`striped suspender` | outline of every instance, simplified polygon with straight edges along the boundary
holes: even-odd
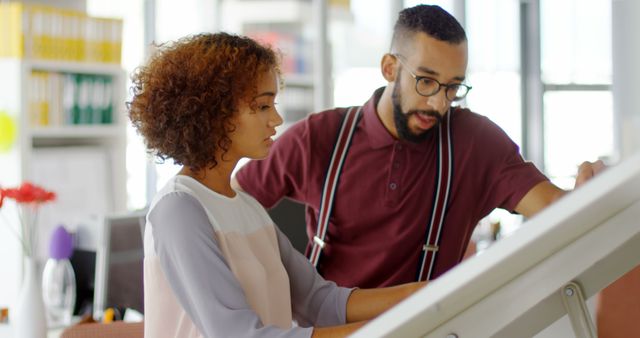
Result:
[[[332,209],[335,191],[340,173],[359,117],[361,112],[361,108],[356,109],[352,106],[345,115],[334,148],[326,176],[322,194],[318,219],[318,225],[315,236],[313,238],[313,244],[309,258],[310,262],[317,267],[321,252],[325,245],[324,241],[329,223],[329,218]]]
[[[426,234],[425,243],[423,247],[418,267],[417,278],[418,281],[431,280],[436,253],[439,249],[438,243],[444,221],[452,177],[452,149],[450,127],[450,121],[451,111],[450,109],[443,122],[439,124],[439,136],[436,189],[434,197],[434,203]]]

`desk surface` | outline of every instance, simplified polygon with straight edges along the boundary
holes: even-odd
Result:
[[[13,338],[13,329],[10,324],[2,323],[4,324],[0,324],[0,338]],[[59,338],[61,335],[64,328],[56,328],[54,329],[49,329],[48,331],[47,338]]]

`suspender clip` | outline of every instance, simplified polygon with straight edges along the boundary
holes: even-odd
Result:
[[[439,246],[435,245],[431,245],[425,244],[422,249],[424,251],[428,251],[437,252],[439,250]]]
[[[314,243],[317,244],[322,250],[325,246],[325,242],[320,238],[318,236],[314,236],[313,239]]]

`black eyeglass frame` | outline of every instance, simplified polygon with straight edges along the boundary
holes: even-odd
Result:
[[[428,97],[433,96],[440,92],[443,87],[445,88],[445,96],[450,102],[454,102],[459,101],[464,99],[469,92],[473,87],[462,83],[456,83],[444,84],[433,78],[426,76],[420,76],[415,74],[403,61],[404,56],[400,54],[394,53],[396,54],[389,54],[395,57],[416,81],[415,86],[415,92],[424,97]],[[419,82],[425,79],[434,82],[439,85],[436,88],[432,93],[428,94],[421,93],[418,89]],[[449,91],[452,89],[457,89],[453,92],[457,93],[460,88],[466,88],[464,95],[460,96],[454,96],[454,98],[449,98]]]

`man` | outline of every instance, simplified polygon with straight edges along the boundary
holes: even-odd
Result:
[[[323,276],[343,286],[377,287],[435,278],[456,265],[463,257],[472,232],[479,220],[498,207],[529,217],[566,193],[552,184],[530,163],[524,162],[517,147],[500,128],[486,118],[450,104],[464,98],[470,88],[464,83],[468,59],[466,34],[455,18],[437,6],[420,5],[401,11],[395,26],[390,52],[381,58],[381,72],[389,85],[376,91],[355,116],[358,109],[339,108],[311,115],[288,129],[275,143],[267,160],[249,162],[236,175],[238,186],[252,195],[266,207],[273,207],[283,196],[306,204],[307,232],[310,239],[308,250]],[[581,167],[577,181],[583,181],[593,174],[593,164],[585,163]],[[318,218],[329,218],[328,226],[318,225]],[[344,119],[346,132],[339,134]],[[353,134],[346,131],[353,124]]]

